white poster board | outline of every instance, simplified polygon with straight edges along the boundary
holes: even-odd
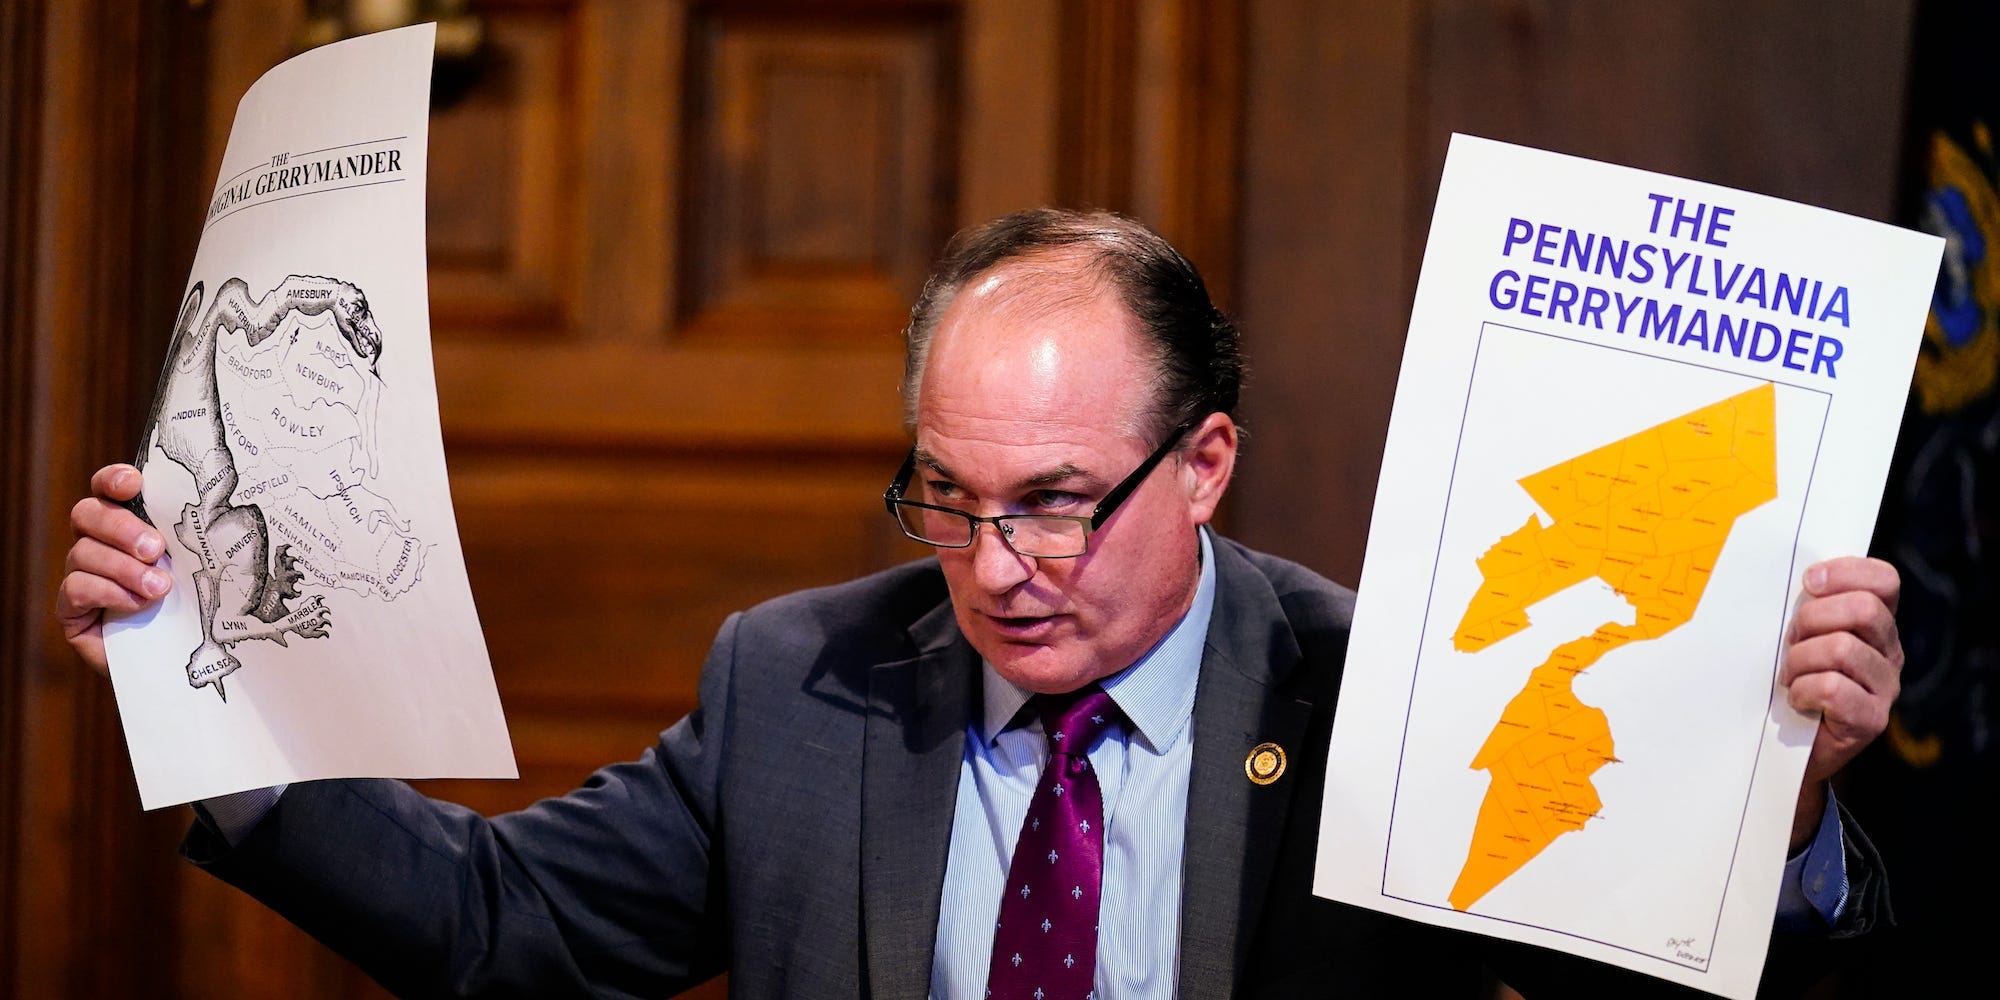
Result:
[[[1319,895],[1418,920],[1567,951],[1730,997],[1753,996],[1769,941],[1793,811],[1817,721],[1790,710],[1776,679],[1785,628],[1810,563],[1867,550],[1943,245],[1941,239],[1752,193],[1460,135],[1452,140],[1419,283],[1374,510],[1331,748],[1315,889]]]
[[[425,252],[426,144],[434,25],[422,25],[344,41],[300,54],[259,78],[239,105],[137,462],[145,474],[141,509],[166,540],[174,589],[150,610],[104,627],[114,686],[143,803],[147,809],[296,780],[333,777],[515,777],[512,752],[466,576],[448,489],[431,359]]]

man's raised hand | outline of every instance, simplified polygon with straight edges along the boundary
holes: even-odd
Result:
[[[1779,677],[1791,706],[1801,712],[1819,714],[1821,721],[1808,761],[1793,832],[1793,847],[1799,847],[1817,824],[1824,805],[1823,784],[1885,730],[1899,688],[1904,657],[1894,616],[1901,583],[1895,567],[1877,558],[1845,557],[1814,564],[1805,572],[1805,597],[1794,614]]]
[[[152,565],[165,549],[163,536],[122,504],[140,494],[142,474],[132,466],[119,463],[97,470],[91,480],[92,495],[76,503],[69,518],[76,540],[66,555],[64,576],[57,591],[56,613],[67,639],[80,656],[99,672],[109,671],[101,633],[104,611],[136,612],[168,593],[172,575]]]

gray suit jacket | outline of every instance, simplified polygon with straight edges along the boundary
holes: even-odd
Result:
[[[957,630],[936,562],[922,561],[839,586],[785,596],[726,621],[703,669],[698,710],[669,729],[639,761],[605,767],[575,792],[490,821],[387,780],[297,783],[243,842],[232,848],[203,823],[192,829],[183,851],[197,864],[253,894],[402,994],[664,996],[728,969],[734,996],[920,998],[926,993],[966,724],[980,712],[979,659]],[[1587,963],[1405,922],[1309,895],[1327,747],[1352,595],[1299,566],[1217,539],[1218,596],[1196,694],[1186,851],[1206,863],[1185,868],[1179,984],[1181,996],[1472,996],[1489,967],[1516,983],[1562,993],[1676,992]],[[1864,929],[1886,906],[1866,843],[1849,864],[1855,886],[1847,930]],[[1292,764],[1276,783],[1258,787],[1244,777],[1245,754],[1264,740],[1288,749]],[[1817,968],[1824,955],[1784,956],[1778,964]]]

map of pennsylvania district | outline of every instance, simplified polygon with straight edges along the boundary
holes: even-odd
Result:
[[[1581,702],[1573,691],[1574,678],[1621,645],[1660,638],[1691,620],[1736,519],[1777,497],[1775,390],[1767,383],[1568,460],[1518,481],[1553,523],[1545,528],[1535,515],[1476,560],[1483,579],[1453,635],[1455,649],[1473,655],[1529,627],[1528,607],[1578,584],[1599,578],[1636,611],[1632,625],[1606,621],[1589,634],[1561,644],[1531,673],[1523,690],[1510,701],[1470,766],[1491,775],[1465,861],[1448,900],[1455,909],[1466,910],[1564,834],[1580,830],[1601,806],[1590,776],[1615,759],[1612,730],[1604,712]]]

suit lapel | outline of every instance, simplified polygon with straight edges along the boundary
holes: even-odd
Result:
[[[967,722],[978,710],[978,658],[958,632],[948,603],[921,619],[910,631],[922,653],[915,658],[878,665],[871,671],[862,776],[862,914],[869,994],[874,997],[924,997],[927,992]]]
[[[1232,996],[1254,935],[1298,776],[1289,772],[1267,786],[1250,782],[1244,763],[1253,746],[1274,742],[1296,761],[1313,706],[1291,698],[1273,697],[1273,688],[1299,660],[1300,652],[1269,582],[1233,547],[1217,538],[1218,597],[1199,679],[1193,719],[1194,755],[1190,777],[1180,944],[1180,996]]]

